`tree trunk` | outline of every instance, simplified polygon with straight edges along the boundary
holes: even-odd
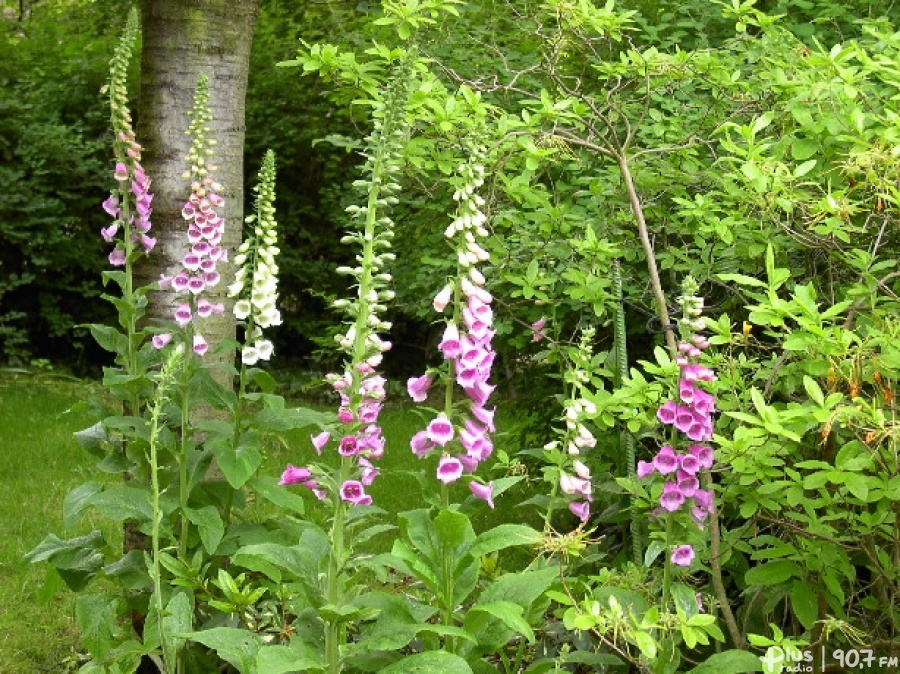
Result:
[[[185,135],[198,78],[202,73],[208,75],[212,116],[211,135],[218,143],[212,161],[218,168],[213,177],[223,185],[224,208],[219,211],[227,223],[221,244],[231,255],[240,242],[243,219],[243,153],[245,129],[245,100],[253,29],[258,9],[258,0],[141,0],[142,49],[140,98],[137,119],[137,135],[144,146],[144,166],[153,183],[153,234],[159,240],[149,263],[138,271],[140,284],[156,281],[162,273],[171,276],[181,270],[181,260],[187,250],[187,225],[180,212],[189,195],[189,183],[182,175],[189,166],[185,159],[192,139]],[[235,321],[225,294],[236,270],[228,264],[221,264],[218,270],[221,275],[220,283],[203,294],[210,302],[225,302],[225,314],[204,319],[203,334],[211,347],[204,359],[212,359],[216,344],[225,339],[235,339]],[[176,296],[170,292],[157,292],[150,295],[148,319],[166,324],[172,322]],[[230,387],[230,378],[223,378],[222,383]]]

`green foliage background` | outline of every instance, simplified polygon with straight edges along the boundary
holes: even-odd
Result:
[[[41,356],[91,369],[101,360],[80,325],[105,316],[96,279],[105,262],[97,232],[106,219],[99,207],[109,182],[105,114],[98,94],[122,15],[118,3],[108,2],[30,3],[25,18],[7,3],[0,57],[0,226],[5,244],[0,252],[0,342],[6,359],[16,364]],[[734,10],[698,1],[662,3],[629,0],[616,6],[621,13],[633,12],[628,40],[639,53],[650,47],[663,53],[692,55],[680,67],[681,79],[662,72],[653,84],[651,112],[640,130],[636,150],[678,144],[691,135],[704,141],[682,150],[645,156],[635,167],[637,183],[655,232],[660,263],[670,290],[686,272],[707,281],[717,272],[758,272],[764,243],[777,236],[785,255],[801,254],[808,274],[821,272],[821,251],[810,255],[773,223],[763,196],[746,199],[746,185],[723,182],[713,130],[726,120],[742,123],[767,110],[790,115],[792,92],[754,74],[753,63],[764,65],[768,53],[792,59],[804,48],[859,37],[862,17],[897,15],[892,3],[803,1],[759,3],[794,37],[767,38],[753,25],[736,35]],[[330,42],[344,52],[362,53],[373,38],[389,45],[392,31],[372,26],[380,3],[350,1],[303,4],[263,0],[253,49],[247,111],[247,171],[269,147],[279,156],[278,213],[284,245],[281,262],[284,323],[277,336],[280,356],[327,369],[333,320],[328,301],[342,294],[341,279],[331,272],[348,255],[338,242],[345,223],[343,209],[358,160],[353,143],[365,133],[366,109],[351,104],[367,73],[361,56],[358,80],[305,77],[276,65],[294,56],[300,43]],[[508,364],[530,339],[525,325],[552,311],[562,337],[571,334],[587,305],[602,318],[607,317],[610,282],[603,258],[624,257],[630,334],[634,347],[647,353],[655,338],[641,255],[616,167],[589,152],[522,146],[504,160],[504,172],[493,185],[497,295],[506,299],[498,342]],[[483,0],[462,5],[460,18],[421,31],[422,49],[442,66],[448,88],[456,81],[503,82],[519,69],[518,90],[487,87],[486,101],[516,116],[524,105],[521,92],[553,88],[537,65],[543,45],[535,32],[540,3]],[[413,165],[400,209],[395,345],[387,364],[402,374],[419,370],[435,337],[420,296],[437,289],[446,258],[438,223],[446,216],[443,177],[456,160],[449,155],[428,166],[415,162],[416,146],[411,146]],[[841,148],[825,137],[835,130],[794,117],[794,126],[783,126],[779,150],[793,157],[820,156],[818,168],[840,159]],[[619,75],[612,66],[626,45],[605,44],[610,66],[606,73],[585,71],[576,57],[559,62],[564,74],[583,76],[583,93],[594,97]],[[605,252],[572,248],[572,235],[593,227]],[[723,312],[738,298],[714,286],[708,291]],[[876,78],[869,96],[889,98]],[[736,69],[742,73],[738,84],[727,80]],[[637,89],[628,106],[641,105]],[[790,144],[792,132],[804,145]]]

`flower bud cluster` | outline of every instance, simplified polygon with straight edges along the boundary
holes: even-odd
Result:
[[[710,382],[717,379],[713,371],[697,362],[703,351],[711,345],[704,335],[689,332],[706,326],[702,318],[703,298],[696,296],[696,283],[689,277],[684,284],[684,294],[678,301],[684,311],[681,320],[684,338],[679,342],[676,362],[680,371],[677,399],[665,402],[657,411],[657,417],[665,425],[672,426],[690,440],[684,452],[679,452],[669,444],[663,444],[651,462],[638,461],[637,476],[645,479],[657,473],[665,478],[660,499],[660,508],[672,514],[687,506],[694,522],[701,528],[712,507],[713,493],[700,487],[700,471],[712,468],[714,461],[714,450],[704,443],[710,441],[713,435],[713,415],[715,411],[715,396],[699,387],[700,382]],[[671,559],[676,565],[689,566],[694,556],[692,546],[682,545],[674,550]]]
[[[578,348],[573,354],[573,367],[567,372],[566,379],[571,386],[571,393],[564,405],[564,418],[565,430],[560,431],[562,438],[544,445],[544,450],[555,455],[553,462],[559,467],[559,487],[561,492],[572,498],[568,505],[569,509],[583,523],[589,519],[593,493],[590,469],[580,458],[583,450],[595,448],[597,439],[585,424],[586,420],[595,416],[597,412],[596,404],[588,397],[589,369],[593,354],[594,327],[583,329]]]
[[[152,210],[150,205],[154,196],[149,191],[151,181],[140,164],[142,147],[136,142],[130,111],[128,107],[127,70],[138,29],[136,13],[132,12],[129,16],[123,36],[118,45],[111,61],[110,80],[108,87],[112,125],[115,135],[114,149],[116,160],[114,175],[118,186],[102,204],[104,211],[114,219],[113,223],[101,229],[100,234],[106,242],[116,244],[108,259],[113,266],[124,266],[131,252],[139,245],[146,254],[153,250],[157,240],[150,236]],[[121,239],[117,238],[121,229],[123,234]]]
[[[394,224],[386,212],[399,201],[397,196],[401,189],[395,178],[402,167],[403,146],[408,130],[407,106],[410,88],[412,60],[408,57],[400,62],[377,102],[373,114],[373,131],[367,136],[363,172],[367,178],[355,181],[353,186],[366,194],[366,206],[353,205],[346,209],[354,223],[352,232],[343,237],[342,243],[359,245],[356,267],[339,267],[336,272],[354,277],[357,292],[355,297],[336,301],[334,305],[348,316],[347,329],[334,337],[338,345],[348,356],[344,374],[329,374],[326,379],[339,395],[338,421],[341,425],[336,443],[342,466],[337,487],[339,500],[351,505],[370,505],[373,497],[365,491],[380,473],[374,463],[383,456],[385,442],[378,419],[386,395],[384,378],[376,372],[385,352],[392,347],[377,333],[391,329],[391,323],[382,317],[395,293],[388,287],[392,276],[385,269],[396,258],[391,251]],[[315,449],[320,454],[333,437],[331,433],[323,432],[310,438]],[[312,477],[301,482],[322,499],[328,492]],[[282,484],[294,483],[287,471],[282,477]]]
[[[277,242],[277,225],[274,217],[275,181],[275,155],[270,149],[265,155],[258,177],[256,205],[256,213],[247,217],[245,222],[253,228],[239,248],[233,263],[239,266],[234,282],[228,288],[228,297],[238,298],[234,306],[234,314],[238,320],[245,321],[245,343],[241,352],[242,363],[251,366],[262,360],[269,360],[273,352],[272,342],[263,337],[263,328],[281,324],[281,316],[277,307],[278,291],[278,267],[275,260],[280,251]]]
[[[411,450],[422,459],[440,446],[440,455],[437,468],[437,479],[446,484],[454,482],[465,473],[474,473],[479,465],[492,454],[495,408],[487,408],[487,402],[496,387],[489,383],[492,365],[496,355],[492,347],[493,329],[492,295],[484,287],[486,280],[478,265],[489,260],[489,255],[478,241],[489,234],[485,227],[487,219],[481,209],[486,202],[476,191],[484,184],[486,149],[482,146],[472,147],[469,162],[458,167],[459,181],[453,197],[458,204],[454,218],[444,232],[456,247],[457,275],[433,298],[434,309],[441,314],[452,302],[454,310],[454,316],[447,322],[438,348],[448,365],[446,384],[449,391],[455,382],[463,391],[468,399],[465,411],[457,416],[452,408],[444,410],[411,439]],[[407,384],[408,392],[415,402],[424,402],[434,378],[433,374],[427,373],[419,377],[410,379]],[[468,485],[473,494],[493,507],[493,482],[487,485],[473,479]],[[462,451],[453,452],[453,441],[457,437]]]
[[[209,124],[212,118],[209,103],[209,89],[207,76],[201,75],[198,81],[193,108],[190,113],[191,122],[186,133],[192,137],[192,145],[186,159],[190,166],[183,177],[190,180],[191,194],[182,209],[182,216],[188,224],[186,251],[181,261],[182,269],[173,277],[161,275],[160,288],[170,287],[185,298],[174,309],[174,318],[180,328],[191,326],[194,353],[203,356],[208,349],[208,344],[198,329],[197,321],[224,312],[224,304],[211,302],[202,295],[204,291],[217,285],[221,281],[216,265],[227,260],[227,250],[220,246],[226,221],[215,210],[223,206],[224,200],[220,193],[223,187],[211,177],[216,168],[209,161],[215,141],[209,137]]]

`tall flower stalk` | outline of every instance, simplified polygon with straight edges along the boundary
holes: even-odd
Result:
[[[220,246],[226,220],[215,210],[224,206],[224,199],[220,194],[222,187],[212,176],[217,167],[209,161],[216,141],[209,137],[212,116],[209,103],[209,88],[207,75],[201,75],[198,80],[193,107],[189,114],[191,122],[186,133],[192,138],[191,149],[185,158],[189,166],[182,177],[190,181],[190,194],[182,209],[182,217],[187,223],[185,251],[181,261],[181,270],[172,277],[163,275],[160,280],[160,288],[171,288],[180,299],[173,313],[174,320],[181,329],[184,344],[200,357],[208,351],[208,345],[201,331],[202,321],[213,314],[223,314],[224,304],[211,302],[202,295],[206,289],[218,285],[220,277],[217,267],[218,263],[227,260],[227,250]],[[157,346],[163,346],[171,336],[167,334],[158,336]]]
[[[243,344],[240,351],[240,367],[238,377],[238,393],[233,412],[233,427],[230,450],[237,452],[244,434],[244,406],[248,380],[248,370],[260,361],[269,361],[274,351],[273,343],[264,336],[263,329],[281,324],[281,315],[277,307],[278,293],[278,267],[276,260],[279,253],[274,203],[276,170],[274,151],[268,150],[264,156],[254,191],[256,195],[255,212],[244,219],[249,228],[233,262],[238,266],[234,281],[228,288],[228,296],[236,299],[233,311],[235,316],[243,325]],[[224,515],[226,527],[230,518],[233,492],[230,492]],[[232,483],[232,487],[239,488],[240,484]]]
[[[491,370],[496,354],[492,347],[493,329],[492,294],[485,288],[486,278],[478,266],[489,261],[489,255],[480,242],[488,235],[486,215],[481,210],[486,201],[477,192],[484,184],[486,147],[473,143],[469,148],[469,161],[459,166],[453,199],[458,204],[452,220],[444,234],[454,247],[457,262],[456,273],[434,297],[433,306],[436,312],[443,314],[451,307],[438,348],[445,364],[407,382],[408,393],[415,402],[424,402],[436,376],[443,380],[443,409],[411,441],[411,449],[421,459],[433,454],[439,454],[435,476],[442,484],[441,492],[444,506],[449,505],[448,485],[459,480],[465,474],[474,474],[480,463],[488,458],[494,449],[491,434],[495,432],[494,417],[496,408],[488,408],[487,403],[495,388],[490,382]],[[470,492],[493,508],[493,485],[473,478],[468,481]],[[464,393],[464,399],[457,403],[457,387]]]
[[[102,238],[114,247],[107,258],[113,267],[123,267],[120,274],[107,272],[106,276],[119,283],[122,293],[122,301],[116,303],[119,310],[119,321],[125,331],[127,342],[122,365],[129,374],[136,374],[138,367],[137,353],[140,346],[137,331],[137,323],[141,314],[133,273],[134,264],[140,255],[150,253],[157,242],[150,234],[153,195],[149,191],[151,182],[141,163],[142,146],[137,142],[128,105],[127,74],[133,48],[139,31],[137,13],[133,9],[129,14],[124,31],[110,62],[110,82],[104,89],[109,97],[111,126],[114,134],[113,144],[115,163],[114,175],[116,186],[101,206],[114,222],[100,230]],[[137,402],[133,399],[131,407],[136,408]]]
[[[190,194],[182,209],[182,217],[187,223],[184,254],[181,261],[181,269],[173,276],[162,275],[159,284],[161,289],[171,288],[179,299],[172,316],[180,329],[177,341],[183,344],[186,356],[183,360],[180,386],[181,392],[181,437],[179,457],[179,502],[181,513],[181,528],[179,540],[179,557],[186,558],[189,523],[186,513],[190,491],[188,480],[189,435],[191,402],[187,391],[192,372],[196,366],[195,359],[204,355],[209,347],[201,331],[203,320],[214,314],[224,313],[223,303],[213,303],[203,296],[204,291],[217,285],[220,281],[217,263],[227,260],[227,251],[220,245],[226,221],[215,211],[225,203],[220,193],[223,187],[211,177],[217,167],[209,161],[216,141],[209,137],[212,116],[209,103],[209,88],[207,75],[200,75],[196,89],[193,107],[189,114],[191,122],[186,132],[193,140],[186,159],[189,166],[182,177],[190,181]],[[157,348],[162,348],[174,338],[171,332],[155,335],[153,342]]]
[[[270,359],[273,352],[272,342],[263,336],[263,329],[281,324],[281,316],[277,307],[278,291],[278,268],[276,258],[280,252],[277,242],[277,224],[274,217],[275,183],[275,158],[273,150],[267,150],[258,175],[256,205],[255,213],[246,218],[246,223],[252,226],[233,261],[238,267],[234,281],[228,288],[228,296],[237,299],[233,310],[236,318],[244,323],[244,341],[241,353],[241,390],[243,393],[243,375],[245,368]]]
[[[679,322],[681,338],[677,345],[678,355],[675,360],[679,368],[677,394],[658,408],[657,417],[661,423],[671,427],[671,442],[662,445],[651,462],[638,461],[636,475],[643,480],[657,475],[664,481],[659,499],[660,513],[665,514],[666,530],[665,544],[667,551],[664,574],[663,603],[665,607],[671,581],[671,566],[690,567],[695,557],[695,551],[689,543],[675,543],[675,514],[687,512],[691,520],[702,529],[713,506],[713,491],[700,488],[701,471],[708,471],[714,464],[714,450],[707,444],[713,437],[713,415],[716,411],[714,395],[704,390],[702,384],[714,381],[716,377],[713,371],[699,362],[703,352],[710,344],[702,333],[706,325],[702,317],[703,299],[697,295],[698,287],[696,281],[689,276],[683,283],[683,294],[678,298],[683,314]]]
[[[358,245],[357,266],[338,268],[337,272],[355,279],[356,297],[336,301],[335,306],[347,315],[346,330],[335,336],[338,344],[347,355],[343,374],[329,374],[327,379],[339,396],[338,420],[340,425],[335,444],[341,460],[338,469],[330,475],[317,466],[296,467],[290,464],[282,475],[281,484],[300,484],[311,489],[321,500],[330,500],[333,515],[330,535],[331,549],[325,584],[326,602],[339,607],[345,600],[345,569],[349,556],[349,542],[346,531],[348,508],[372,504],[372,497],[365,490],[379,474],[375,462],[383,456],[385,442],[378,419],[385,397],[385,380],[377,371],[384,354],[392,346],[378,334],[390,330],[391,324],[382,317],[394,293],[389,287],[392,278],[386,267],[396,257],[390,252],[394,226],[386,211],[398,202],[397,196],[401,188],[395,179],[401,167],[403,143],[407,133],[407,105],[412,75],[412,56],[408,53],[397,63],[390,79],[375,102],[372,133],[366,138],[364,178],[354,181],[354,187],[366,195],[365,205],[351,205],[347,210],[354,223],[354,230],[342,239],[342,243]],[[341,645],[346,642],[346,623],[328,616],[325,620],[325,650],[327,671],[332,674],[342,671]],[[332,433],[324,432],[311,438],[315,451],[321,454],[332,441]]]
[[[148,461],[150,474],[150,503],[152,514],[150,537],[151,541],[150,574],[153,585],[153,606],[156,613],[156,628],[167,670],[174,672],[179,671],[180,665],[176,655],[172,652],[170,640],[167,636],[162,585],[162,572],[160,562],[161,527],[163,518],[161,499],[162,490],[159,482],[160,464],[158,453],[161,430],[164,424],[163,415],[164,408],[169,401],[169,395],[176,382],[177,374],[184,353],[182,346],[178,345],[167,357],[157,379],[155,395],[150,407],[150,421]]]
[[[544,524],[545,534],[550,530],[551,519],[561,491],[565,496],[569,510],[584,524],[590,518],[590,508],[593,498],[592,476],[588,466],[581,460],[583,451],[596,447],[596,438],[584,422],[597,413],[596,405],[589,399],[590,368],[593,355],[593,342],[596,328],[590,327],[583,330],[578,347],[572,353],[573,366],[566,371],[565,380],[570,389],[569,397],[564,404],[564,430],[559,431],[561,438],[550,442],[544,446],[544,452],[554,471],[551,475],[552,487]]]

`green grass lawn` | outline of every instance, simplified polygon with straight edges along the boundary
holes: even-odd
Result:
[[[31,674],[65,671],[65,660],[78,652],[78,635],[74,620],[74,595],[64,588],[46,602],[40,599],[45,569],[22,561],[22,556],[51,532],[63,538],[87,532],[93,523],[88,522],[78,531],[64,531],[62,521],[62,502],[69,489],[89,479],[99,479],[93,470],[93,459],[78,446],[71,434],[95,422],[86,412],[66,412],[73,404],[99,397],[103,391],[94,383],[0,373],[0,483],[7,497],[0,501],[0,598],[0,673]],[[411,406],[391,405],[380,416],[388,446],[380,466],[383,475],[369,488],[376,504],[391,514],[426,506],[418,480],[412,474],[426,472],[433,493],[437,493],[439,484],[434,478],[436,459],[421,461],[409,450],[409,438],[427,423]],[[286,463],[302,465],[319,460],[308,440],[313,428],[296,430],[269,444],[261,473],[278,476]],[[525,517],[509,507],[527,498],[526,488],[518,485],[499,498],[497,512],[480,505],[472,523],[478,532],[503,521],[519,521]],[[464,484],[451,485],[451,501],[460,503],[470,495]],[[389,534],[369,543],[378,550],[388,548],[394,535]],[[498,441],[512,455],[519,449],[500,434]],[[507,424],[498,414],[500,430]],[[310,496],[310,508],[317,507]],[[113,527],[107,533],[117,535]]]
[[[63,671],[63,662],[72,654],[77,642],[72,594],[65,592],[45,602],[38,598],[46,569],[23,561],[22,556],[51,532],[66,534],[62,525],[62,502],[68,490],[86,479],[91,460],[77,445],[71,434],[89,424],[90,420],[84,413],[65,413],[72,405],[97,393],[95,386],[84,383],[0,374],[0,483],[4,496],[0,501],[0,609],[0,672],[22,674]]]

